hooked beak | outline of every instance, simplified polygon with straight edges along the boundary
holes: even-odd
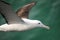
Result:
[[[49,26],[45,26],[43,27],[49,30],[51,28]]]
[[[42,28],[45,28],[49,30],[50,28],[50,27],[45,25],[41,25]]]

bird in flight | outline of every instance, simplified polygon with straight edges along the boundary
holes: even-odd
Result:
[[[7,23],[4,24],[0,26],[0,31],[23,31],[27,30],[38,27],[49,29],[50,29],[50,27],[43,24],[41,21],[37,20],[33,20],[29,19],[28,15],[29,17],[29,12],[31,8],[35,5],[36,5],[36,2],[33,2],[26,5],[21,8],[20,7],[16,13],[12,10],[11,5],[6,3],[2,1],[0,1],[0,11],[3,16],[6,20]]]

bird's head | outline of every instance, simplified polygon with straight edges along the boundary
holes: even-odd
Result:
[[[30,24],[36,27],[40,27],[43,28],[50,29],[49,26],[44,25],[41,21],[37,20],[33,20],[29,23],[32,23]]]
[[[33,27],[39,27],[43,28],[50,29],[48,26],[44,25],[41,21],[37,20],[32,20],[24,18],[21,19],[27,24],[32,26]]]

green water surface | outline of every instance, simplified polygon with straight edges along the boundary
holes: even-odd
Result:
[[[0,40],[60,40],[60,0],[4,0],[5,2],[10,3],[12,7],[15,12],[20,8],[25,5],[33,1],[37,1],[37,4],[31,9],[29,17],[31,19],[41,20],[44,24],[49,26],[50,28],[50,30],[45,29],[41,28],[36,28],[34,29],[21,32],[0,32]],[[5,20],[2,16],[1,14],[0,16],[0,25],[4,24],[5,22],[6,24]]]

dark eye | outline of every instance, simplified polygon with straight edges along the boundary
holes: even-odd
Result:
[[[39,22],[38,24],[40,24]]]

